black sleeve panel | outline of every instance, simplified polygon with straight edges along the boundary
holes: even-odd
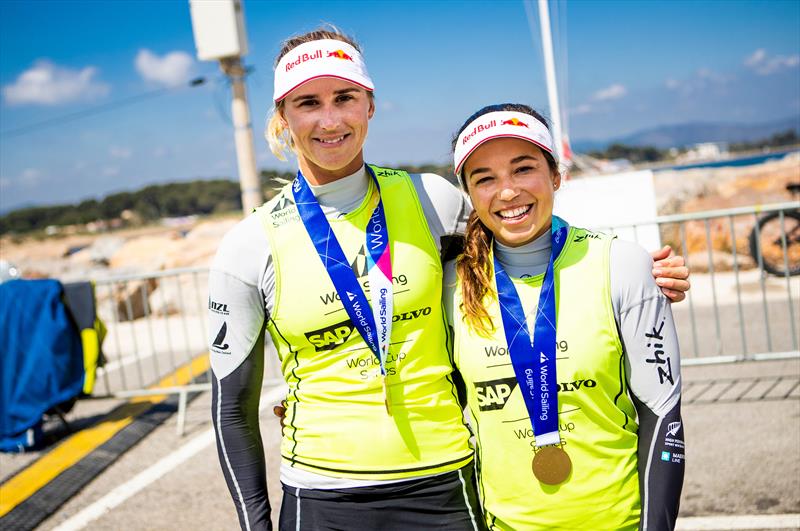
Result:
[[[237,510],[241,529],[249,531],[271,531],[270,507],[267,490],[265,455],[259,427],[259,403],[264,367],[264,329],[246,359],[231,373],[221,380],[213,377],[212,392],[212,416],[216,434],[218,454],[226,482]]]
[[[676,524],[685,469],[685,451],[683,427],[680,412],[680,400],[663,417],[659,417],[634,396],[633,398],[639,418],[638,449],[638,470],[642,510],[639,530],[673,530]]]
[[[442,263],[455,259],[463,252],[464,244],[464,239],[463,235],[457,234],[451,234],[449,235],[445,235],[440,238],[440,255]]]

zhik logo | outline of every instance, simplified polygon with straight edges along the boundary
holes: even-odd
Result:
[[[514,377],[481,382],[475,382],[474,385],[478,399],[479,409],[483,411],[503,409],[509,397],[517,385],[517,379]]]

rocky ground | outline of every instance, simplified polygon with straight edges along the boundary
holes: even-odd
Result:
[[[7,237],[0,238],[0,258],[15,264],[26,278],[52,277],[67,281],[183,267],[202,267],[208,265],[222,236],[238,221],[238,215],[189,221],[183,226],[152,226],[123,230],[97,235],[87,234],[36,239],[32,238],[14,239]],[[695,212],[718,209],[790,201],[793,197],[784,189],[789,182],[800,183],[800,153],[795,152],[780,160],[753,166],[656,172],[654,177],[660,215]],[[728,218],[711,221],[710,229],[716,264],[723,269],[731,264],[732,241]],[[702,221],[686,223],[686,254],[697,257],[691,264],[699,272],[707,262],[705,225]],[[753,215],[734,217],[736,246],[741,266],[746,268],[754,265],[748,256],[747,238],[755,222]],[[681,239],[677,225],[662,230],[662,239],[680,249]]]

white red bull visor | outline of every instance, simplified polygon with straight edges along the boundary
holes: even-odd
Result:
[[[328,39],[322,39],[301,44],[290,51],[280,60],[275,70],[274,83],[274,99],[276,103],[280,101],[293,90],[305,83],[320,77],[335,77],[351,82],[369,91],[374,90],[374,85],[367,71],[362,55],[353,46],[340,40]]]
[[[498,111],[481,115],[467,126],[459,136],[454,152],[454,162],[455,174],[460,177],[465,162],[475,149],[489,140],[501,137],[508,137],[519,138],[531,142],[552,155],[558,162],[550,132],[544,124],[534,117],[528,114],[511,111]]]

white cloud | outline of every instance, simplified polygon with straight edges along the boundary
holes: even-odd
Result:
[[[41,172],[37,169],[33,168],[27,168],[23,170],[19,176],[19,179],[23,185],[30,186],[34,186],[39,183],[42,176]]]
[[[800,55],[785,56],[779,55],[771,57],[767,55],[766,50],[762,49],[758,49],[744,59],[744,65],[752,70],[759,75],[766,76],[784,70],[796,67],[800,64]]]
[[[665,85],[667,89],[674,90],[678,89],[681,85],[680,82],[674,79],[670,78],[669,78],[665,80]]]
[[[175,51],[168,53],[161,58],[145,48],[136,53],[135,64],[136,69],[145,80],[168,86],[175,86],[187,82],[190,78],[193,65],[193,59],[189,54],[179,51]]]
[[[117,146],[111,146],[109,149],[109,156],[113,158],[122,159],[129,159],[132,154],[132,150],[129,148]]]
[[[119,173],[119,167],[109,166],[108,167],[104,167],[102,170],[102,175],[106,177],[113,177],[118,175]]]
[[[591,113],[593,109],[592,109],[591,105],[587,104],[583,104],[573,108],[568,112],[572,116],[577,116],[586,114]]]
[[[719,74],[708,68],[704,67],[697,70],[696,74],[699,79],[724,84],[727,80],[724,75]]]
[[[94,67],[89,66],[76,70],[58,66],[47,60],[38,60],[32,67],[20,74],[14,83],[3,87],[3,94],[8,104],[13,105],[33,104],[54,105],[81,100],[91,100],[107,95],[110,90],[109,85],[93,79],[98,70]]]
[[[761,48],[756,50],[750,55],[745,58],[744,64],[749,67],[754,67],[762,62],[766,57],[766,53],[765,49]]]
[[[4,189],[7,188],[11,186],[11,180],[7,178],[3,177],[0,177],[0,189]]]
[[[596,101],[606,101],[618,99],[626,95],[627,94],[627,90],[623,85],[619,84],[614,84],[606,88],[599,90],[594,94],[592,98]]]

